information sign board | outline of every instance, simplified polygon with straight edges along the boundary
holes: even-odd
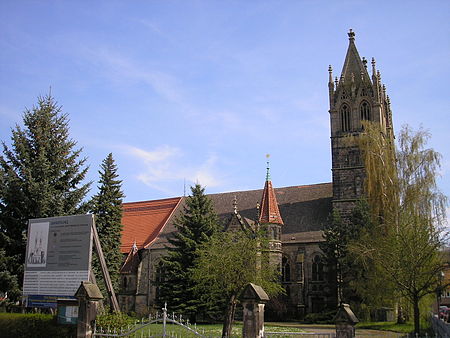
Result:
[[[29,220],[28,233],[23,289],[23,293],[27,300],[27,306],[40,307],[56,307],[56,298],[73,297],[81,282],[88,280],[91,263],[92,243],[92,230],[94,222],[93,214],[35,219]]]

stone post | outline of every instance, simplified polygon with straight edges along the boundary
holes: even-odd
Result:
[[[93,333],[93,329],[98,308],[98,301],[102,300],[103,297],[97,285],[93,283],[87,281],[83,281],[75,294],[79,301],[79,305],[77,327],[77,338],[91,338]]]
[[[359,321],[353,312],[348,304],[341,303],[338,309],[338,311],[335,317],[336,329],[336,338],[350,338],[355,337],[355,324],[359,322]]]
[[[240,296],[242,302],[243,308],[243,338],[260,338],[264,337],[264,310],[265,304],[269,299],[269,298],[265,291],[259,286],[252,283],[249,283],[244,289]]]

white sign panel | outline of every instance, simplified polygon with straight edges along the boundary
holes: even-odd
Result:
[[[42,295],[49,296],[44,299],[55,299],[61,296],[73,296],[82,281],[88,280],[91,263],[93,215],[78,215],[29,220],[28,237],[23,288],[23,293],[32,303],[35,298],[37,303],[44,302]]]

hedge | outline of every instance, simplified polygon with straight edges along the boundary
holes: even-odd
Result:
[[[72,325],[58,325],[56,322],[56,316],[48,314],[41,314],[37,313],[31,314],[7,313],[0,313],[0,337],[9,338],[28,337],[32,338],[63,337],[76,337],[76,326]]]

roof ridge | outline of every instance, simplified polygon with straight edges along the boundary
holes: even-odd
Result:
[[[127,205],[138,204],[149,203],[153,203],[158,201],[162,201],[177,200],[182,199],[182,196],[177,196],[179,197],[174,197],[158,199],[148,200],[143,201],[125,202],[121,204],[123,205]]]

